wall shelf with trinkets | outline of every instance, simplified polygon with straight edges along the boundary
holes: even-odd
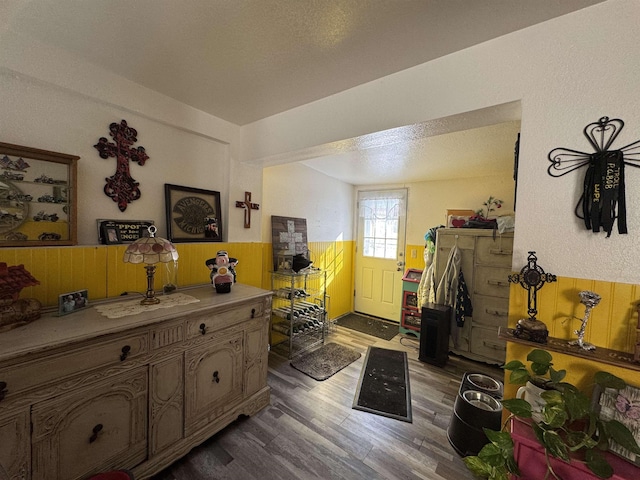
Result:
[[[81,157],[0,142],[0,247],[17,246],[52,246],[75,245],[77,241],[76,227],[77,221],[77,160]]]
[[[576,346],[569,345],[569,340],[551,337],[547,337],[547,343],[541,344],[519,338],[513,334],[515,329],[500,327],[498,337],[503,340],[533,347],[577,357],[632,370],[640,371],[640,364],[634,358],[634,354],[600,347],[598,347],[594,350],[584,350]]]

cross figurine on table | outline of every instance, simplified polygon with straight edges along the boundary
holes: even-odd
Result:
[[[131,146],[137,142],[137,130],[128,126],[126,121],[122,120],[119,124],[114,122],[109,125],[110,135],[116,143],[110,142],[103,136],[94,147],[99,151],[99,156],[104,159],[111,157],[117,157],[117,167],[114,175],[106,179],[104,190],[105,194],[118,204],[120,211],[124,212],[129,203],[140,198],[141,194],[138,182],[130,176],[129,160],[133,161],[143,166],[149,158],[142,146],[135,148]]]
[[[528,309],[529,319],[523,319],[519,320],[514,335],[529,340],[540,343],[545,343],[548,335],[548,331],[545,324],[536,319],[537,309],[537,291],[541,289],[545,283],[555,282],[557,280],[555,275],[547,273],[537,264],[537,258],[534,251],[529,251],[528,264],[523,267],[519,274],[510,274],[508,278],[511,283],[518,283],[524,288],[528,290]]]
[[[251,210],[259,210],[259,204],[255,203],[251,203],[251,192],[245,191],[245,201],[236,201],[236,208],[245,208],[244,215],[244,228],[251,228]]]

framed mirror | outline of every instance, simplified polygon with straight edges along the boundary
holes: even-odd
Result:
[[[4,143],[0,143],[0,247],[9,246],[22,246],[75,245],[77,241],[76,229],[77,215],[77,156]]]

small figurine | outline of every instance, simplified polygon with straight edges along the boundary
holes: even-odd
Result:
[[[236,276],[235,267],[238,263],[237,258],[229,258],[227,250],[219,250],[215,258],[206,260],[205,264],[211,271],[210,275],[211,281],[215,288],[217,293],[229,293],[231,289],[232,284],[236,282]]]

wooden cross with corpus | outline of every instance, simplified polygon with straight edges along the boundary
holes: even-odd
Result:
[[[245,191],[245,197],[244,201],[236,201],[236,208],[245,208],[244,215],[244,228],[251,228],[251,210],[259,210],[259,204],[255,203],[251,203],[251,192]]]
[[[104,159],[111,157],[117,157],[117,167],[114,175],[106,179],[104,190],[105,194],[118,204],[120,211],[124,212],[129,203],[140,198],[141,194],[138,182],[130,176],[129,161],[133,161],[143,166],[149,158],[142,146],[135,148],[131,146],[137,142],[137,130],[128,126],[126,121],[122,120],[119,124],[114,122],[109,125],[110,135],[116,143],[109,142],[107,138],[101,137],[95,147],[99,152],[100,157]]]

